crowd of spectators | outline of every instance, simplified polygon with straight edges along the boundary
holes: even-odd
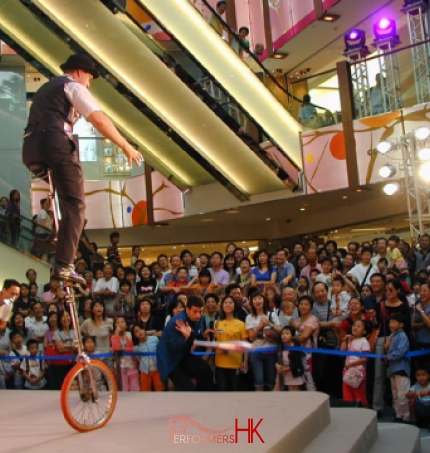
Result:
[[[74,288],[85,349],[89,353],[119,352],[114,359],[104,359],[117,375],[123,390],[217,389],[221,391],[319,390],[337,398],[371,407],[380,413],[387,401],[393,401],[397,421],[427,420],[430,415],[429,355],[430,347],[430,236],[424,233],[417,243],[409,244],[395,235],[363,243],[352,242],[340,249],[332,239],[324,243],[294,244],[291,250],[283,247],[272,254],[260,249],[250,256],[248,248],[229,244],[225,252],[203,253],[196,257],[187,249],[169,257],[162,254],[151,264],[140,257],[140,247],[134,247],[130,266],[123,266],[118,250],[119,234],[113,231],[106,263],[94,262],[90,265],[79,252],[75,269],[87,280],[85,285],[76,284]],[[0,297],[0,355],[26,355],[76,352],[75,338],[60,282],[54,277],[45,285],[38,281],[34,270],[28,269],[25,283],[7,279]],[[192,339],[223,341],[241,340],[253,344],[250,352],[221,353],[215,349],[197,349],[205,362],[204,383],[191,379],[185,385],[183,376],[176,383],[178,363],[163,365],[160,374],[156,361],[164,361],[160,348],[169,355],[169,343],[162,340],[166,330],[182,332],[186,340],[181,347],[188,353],[194,350]],[[0,360],[0,388],[42,388],[58,389],[72,364],[46,360],[37,365],[37,377],[31,379],[25,359]],[[317,353],[315,349],[350,351],[348,356]],[[152,353],[144,356],[121,356],[122,350]],[[424,350],[423,355],[411,360],[407,354],[412,350]],[[375,359],[353,354],[372,352],[385,357]],[[299,346],[313,350],[288,350],[281,346]]]

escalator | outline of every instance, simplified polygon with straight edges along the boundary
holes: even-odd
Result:
[[[283,152],[292,165],[298,168],[302,168],[302,162],[299,138],[300,125],[259,79],[253,70],[234,52],[229,44],[225,42],[189,0],[182,0],[163,2],[156,0],[129,0],[127,9],[131,11],[136,9],[129,7],[135,4],[148,14],[176,41],[184,48],[188,50],[235,101],[254,121],[264,131],[264,135],[279,149]],[[231,30],[225,22],[222,27],[227,27],[230,34]],[[205,0],[201,4],[209,6]]]
[[[72,2],[64,0],[48,0],[32,1],[6,0],[0,4],[0,26],[3,39],[9,39],[10,43],[19,53],[29,55],[47,70],[48,74],[60,74],[59,66],[73,52],[85,50],[97,61],[103,77],[93,83],[92,90],[104,110],[128,138],[136,144],[148,162],[182,188],[193,187],[218,181],[240,200],[248,200],[250,195],[283,189],[285,185],[271,167],[262,163],[262,159],[217,116],[196,94],[190,90],[149,45],[143,45],[142,36],[137,37],[136,32],[113,16],[103,3],[95,0],[76,0]]]

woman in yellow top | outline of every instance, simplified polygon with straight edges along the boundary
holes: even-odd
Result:
[[[238,391],[242,390],[242,383],[241,374],[248,372],[248,354],[236,353],[225,353],[218,350],[215,359],[215,375],[217,384],[220,391]],[[218,342],[229,341],[248,340],[248,334],[245,328],[245,323],[236,318],[234,314],[239,308],[232,296],[227,296],[222,299],[220,310],[220,319],[215,322],[215,337]]]

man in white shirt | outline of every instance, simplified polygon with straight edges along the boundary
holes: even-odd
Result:
[[[93,296],[104,302],[106,310],[106,312],[112,312],[115,310],[113,308],[115,300],[119,287],[119,283],[117,278],[113,276],[113,268],[111,264],[105,264],[103,268],[103,277],[98,280],[94,289]]]
[[[364,247],[361,252],[361,263],[354,266],[346,276],[352,278],[353,282],[359,287],[361,287],[365,284],[370,284],[370,278],[373,274],[378,272],[378,268],[371,264],[372,252],[371,248]]]
[[[390,255],[387,249],[388,244],[386,238],[379,238],[377,242],[376,250],[377,248],[377,253],[371,260],[371,264],[375,266],[377,266],[377,264],[380,258],[384,258],[387,259],[388,263],[388,267],[390,267]]]
[[[73,124],[81,114],[104,136],[122,148],[128,159],[129,166],[134,161],[137,165],[141,165],[141,154],[130,145],[104,113],[88,89],[92,80],[99,77],[99,72],[93,60],[85,54],[73,54],[60,67],[65,73],[59,77],[54,77],[40,88],[34,97],[24,135],[23,162],[30,170],[42,175],[48,167],[52,172],[52,177],[58,196],[62,217],[62,221],[59,228],[55,258],[56,262],[55,269],[56,276],[62,279],[85,283],[84,279],[75,272],[72,264],[74,261],[85,219],[84,176],[73,139]]]
[[[19,297],[20,291],[20,283],[13,279],[6,279],[3,284],[3,288],[0,294],[0,330],[6,329],[6,326],[13,308],[13,303],[16,298]]]

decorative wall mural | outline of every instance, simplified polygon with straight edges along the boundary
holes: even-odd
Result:
[[[401,150],[394,151],[384,156],[374,151],[379,142],[386,140],[396,141],[403,135],[422,126],[429,126],[430,118],[430,104],[426,104],[380,115],[356,120],[353,123],[357,154],[357,161],[360,185],[374,184],[383,180],[379,175],[378,171],[383,165],[395,162],[399,167],[401,160]],[[348,187],[346,164],[346,152],[344,141],[342,123],[318,130],[302,133],[302,143],[305,181],[308,193],[317,193]]]
[[[85,185],[87,228],[91,229],[131,227],[148,223],[147,201],[145,181],[145,174],[137,177],[119,181],[86,181]],[[182,217],[183,215],[182,192],[163,176],[157,172],[152,172],[152,178],[153,188],[154,220],[159,221]],[[32,212],[36,215],[40,208],[40,200],[47,197],[48,187],[46,183],[34,180],[31,184]]]

